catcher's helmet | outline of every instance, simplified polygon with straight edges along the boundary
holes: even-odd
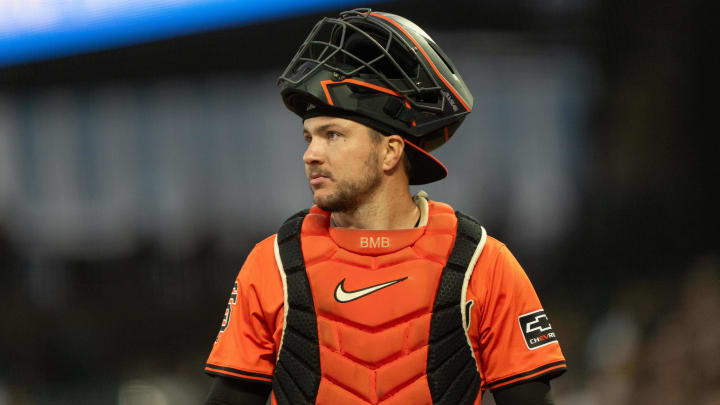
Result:
[[[444,165],[428,153],[447,142],[472,108],[472,95],[450,60],[430,37],[414,23],[400,16],[361,8],[340,13],[340,18],[325,18],[318,22],[278,80],[284,103],[292,111],[304,118],[321,115],[339,116],[357,121],[387,134],[400,134],[405,140],[412,168],[409,178],[409,184],[424,184],[443,179],[448,173]]]

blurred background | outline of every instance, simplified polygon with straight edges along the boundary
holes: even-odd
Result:
[[[720,67],[712,33],[715,17],[699,2],[593,0],[328,2],[185,0],[0,0],[0,404],[199,404],[211,383],[202,370],[221,321],[234,279],[252,245],[275,231],[287,216],[312,204],[300,158],[304,148],[300,120],[284,109],[274,82],[317,20],[360,5],[408,17],[426,30],[454,61],[475,97],[474,109],[452,141],[435,153],[451,170],[447,180],[417,188],[479,218],[489,232],[510,247],[533,281],[561,342],[570,370],[553,383],[557,404],[720,404],[720,257],[716,189],[718,185],[717,92],[709,88]]]

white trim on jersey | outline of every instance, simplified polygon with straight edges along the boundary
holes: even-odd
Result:
[[[276,362],[280,354],[283,344],[284,338],[287,322],[287,317],[289,305],[288,302],[288,297],[287,280],[282,261],[280,256],[278,242],[278,237],[276,233],[274,243],[274,253],[277,266],[282,280],[284,301],[283,314],[283,326],[281,336],[280,344],[277,351],[276,358]]]
[[[468,266],[466,270],[462,287],[460,305],[462,319],[462,323],[466,339],[471,351],[472,356],[475,361],[476,368],[479,374],[478,362],[468,333],[469,326],[467,322],[468,317],[466,301],[467,297],[467,291],[472,273],[486,242],[487,235],[484,227],[481,227],[482,235]]]

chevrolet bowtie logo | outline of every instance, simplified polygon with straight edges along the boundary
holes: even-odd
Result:
[[[534,320],[526,324],[526,334],[534,331],[544,332],[552,329],[552,328],[546,315],[543,313],[537,316],[536,316]]]
[[[525,314],[519,316],[519,325],[526,342],[528,349],[533,350],[551,343],[557,342],[557,337],[553,330],[548,318],[544,310],[541,309]]]

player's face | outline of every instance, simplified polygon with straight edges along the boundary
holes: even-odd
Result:
[[[324,210],[335,212],[344,212],[353,210],[365,201],[375,192],[381,183],[382,173],[379,161],[379,144],[372,140],[369,128],[356,122],[340,118],[320,116],[305,120],[303,133],[308,146],[303,156],[306,172],[314,198],[314,203]]]

